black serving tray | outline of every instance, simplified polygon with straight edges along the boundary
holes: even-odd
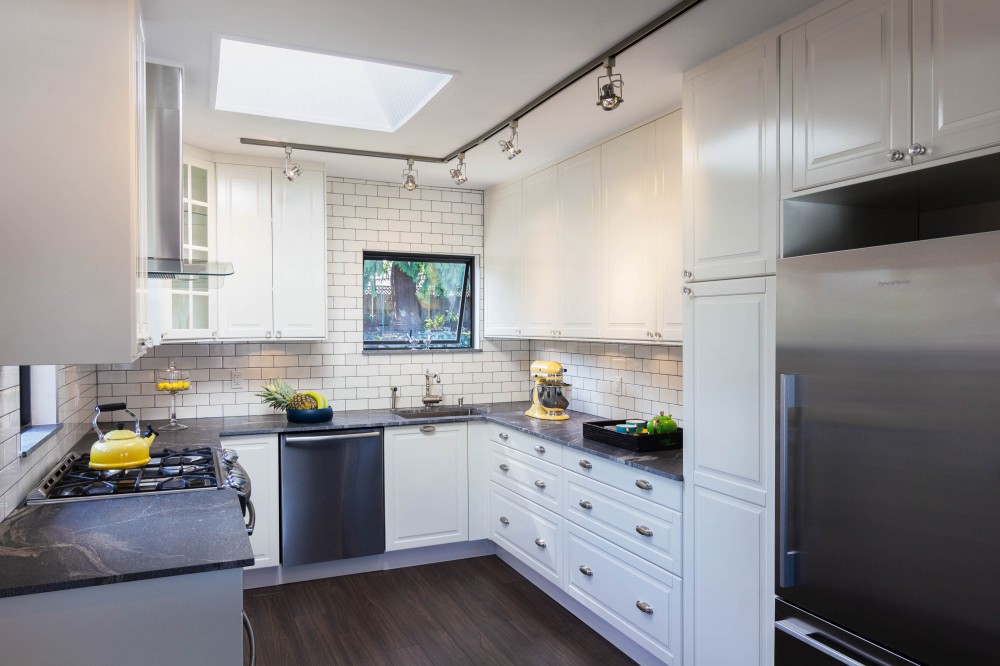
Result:
[[[623,420],[613,420],[586,422],[582,423],[584,437],[607,444],[640,453],[682,448],[683,444],[683,429],[679,428],[675,431],[670,433],[637,435],[620,433],[613,429],[615,425],[627,423]]]

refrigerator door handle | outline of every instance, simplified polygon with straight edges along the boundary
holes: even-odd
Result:
[[[789,499],[789,465],[788,461],[789,445],[789,411],[797,407],[796,400],[796,375],[781,374],[779,385],[780,389],[779,457],[780,464],[778,484],[779,504],[778,508],[779,550],[779,587],[786,588],[794,586],[796,581],[796,563],[797,553],[790,550]]]
[[[776,628],[847,666],[874,666],[874,664],[866,664],[842,653],[813,638],[811,634],[818,633],[818,630],[793,617],[775,622]]]

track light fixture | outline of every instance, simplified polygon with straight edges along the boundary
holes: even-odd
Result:
[[[283,172],[286,177],[289,181],[293,181],[302,174],[302,170],[300,165],[291,163],[291,158],[292,148],[289,146],[285,146],[285,168]]]
[[[465,151],[458,154],[459,161],[457,166],[449,171],[451,177],[456,185],[461,185],[467,182],[468,178],[466,174]]]
[[[418,187],[416,178],[418,173],[413,167],[414,159],[407,159],[407,167],[403,172],[403,187],[408,191],[414,191]]]
[[[597,105],[607,111],[613,110],[619,107],[623,101],[623,81],[621,75],[612,73],[612,69],[615,64],[615,60],[614,56],[609,56],[605,62],[605,66],[607,74],[598,78],[598,98]]]
[[[498,141],[502,151],[506,155],[508,160],[512,160],[522,152],[518,147],[518,134],[517,132],[518,120],[512,120],[509,126],[511,130],[511,136],[507,140],[502,139]]]

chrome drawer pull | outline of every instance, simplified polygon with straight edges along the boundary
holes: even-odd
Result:
[[[423,426],[420,428],[420,432],[425,433],[433,433],[437,430],[434,426],[428,425],[427,426]]]
[[[642,525],[638,525],[635,529],[637,533],[643,536],[649,537],[653,537],[653,532],[649,527]]]
[[[593,576],[593,572],[591,568],[585,565],[580,565],[579,570],[582,574],[589,577],[589,576]]]
[[[504,526],[509,525],[510,522],[508,518],[502,515],[499,519],[501,524],[506,525]]]
[[[499,469],[504,472],[510,471],[509,470],[509,466],[506,464],[499,464]]]
[[[535,451],[540,454],[544,454],[546,450],[544,446],[538,445],[537,444],[534,448]]]
[[[541,548],[546,548],[546,542],[541,538],[536,538],[534,541],[537,546]]]
[[[593,467],[592,463],[587,460],[584,459],[579,461],[579,466],[585,469],[590,469]]]
[[[540,480],[536,480],[534,483],[535,486],[541,489],[543,489],[546,487],[546,483],[544,481]]]
[[[502,432],[498,434],[500,439],[505,441],[509,439],[509,435],[506,433]]]
[[[650,482],[642,479],[637,479],[635,485],[639,488],[645,490],[652,490],[653,486]]]
[[[641,601],[637,601],[636,606],[639,610],[646,614],[651,615],[654,613],[653,609],[651,605],[645,602]]]
[[[592,504],[590,501],[586,500],[579,500],[579,505],[581,508],[589,510],[592,509]]]

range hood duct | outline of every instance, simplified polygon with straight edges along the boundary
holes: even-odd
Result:
[[[182,119],[183,72],[180,68],[148,62],[146,68],[147,193],[148,257],[147,277],[163,279],[192,279],[231,275],[234,267],[229,263],[185,260],[182,245]]]

